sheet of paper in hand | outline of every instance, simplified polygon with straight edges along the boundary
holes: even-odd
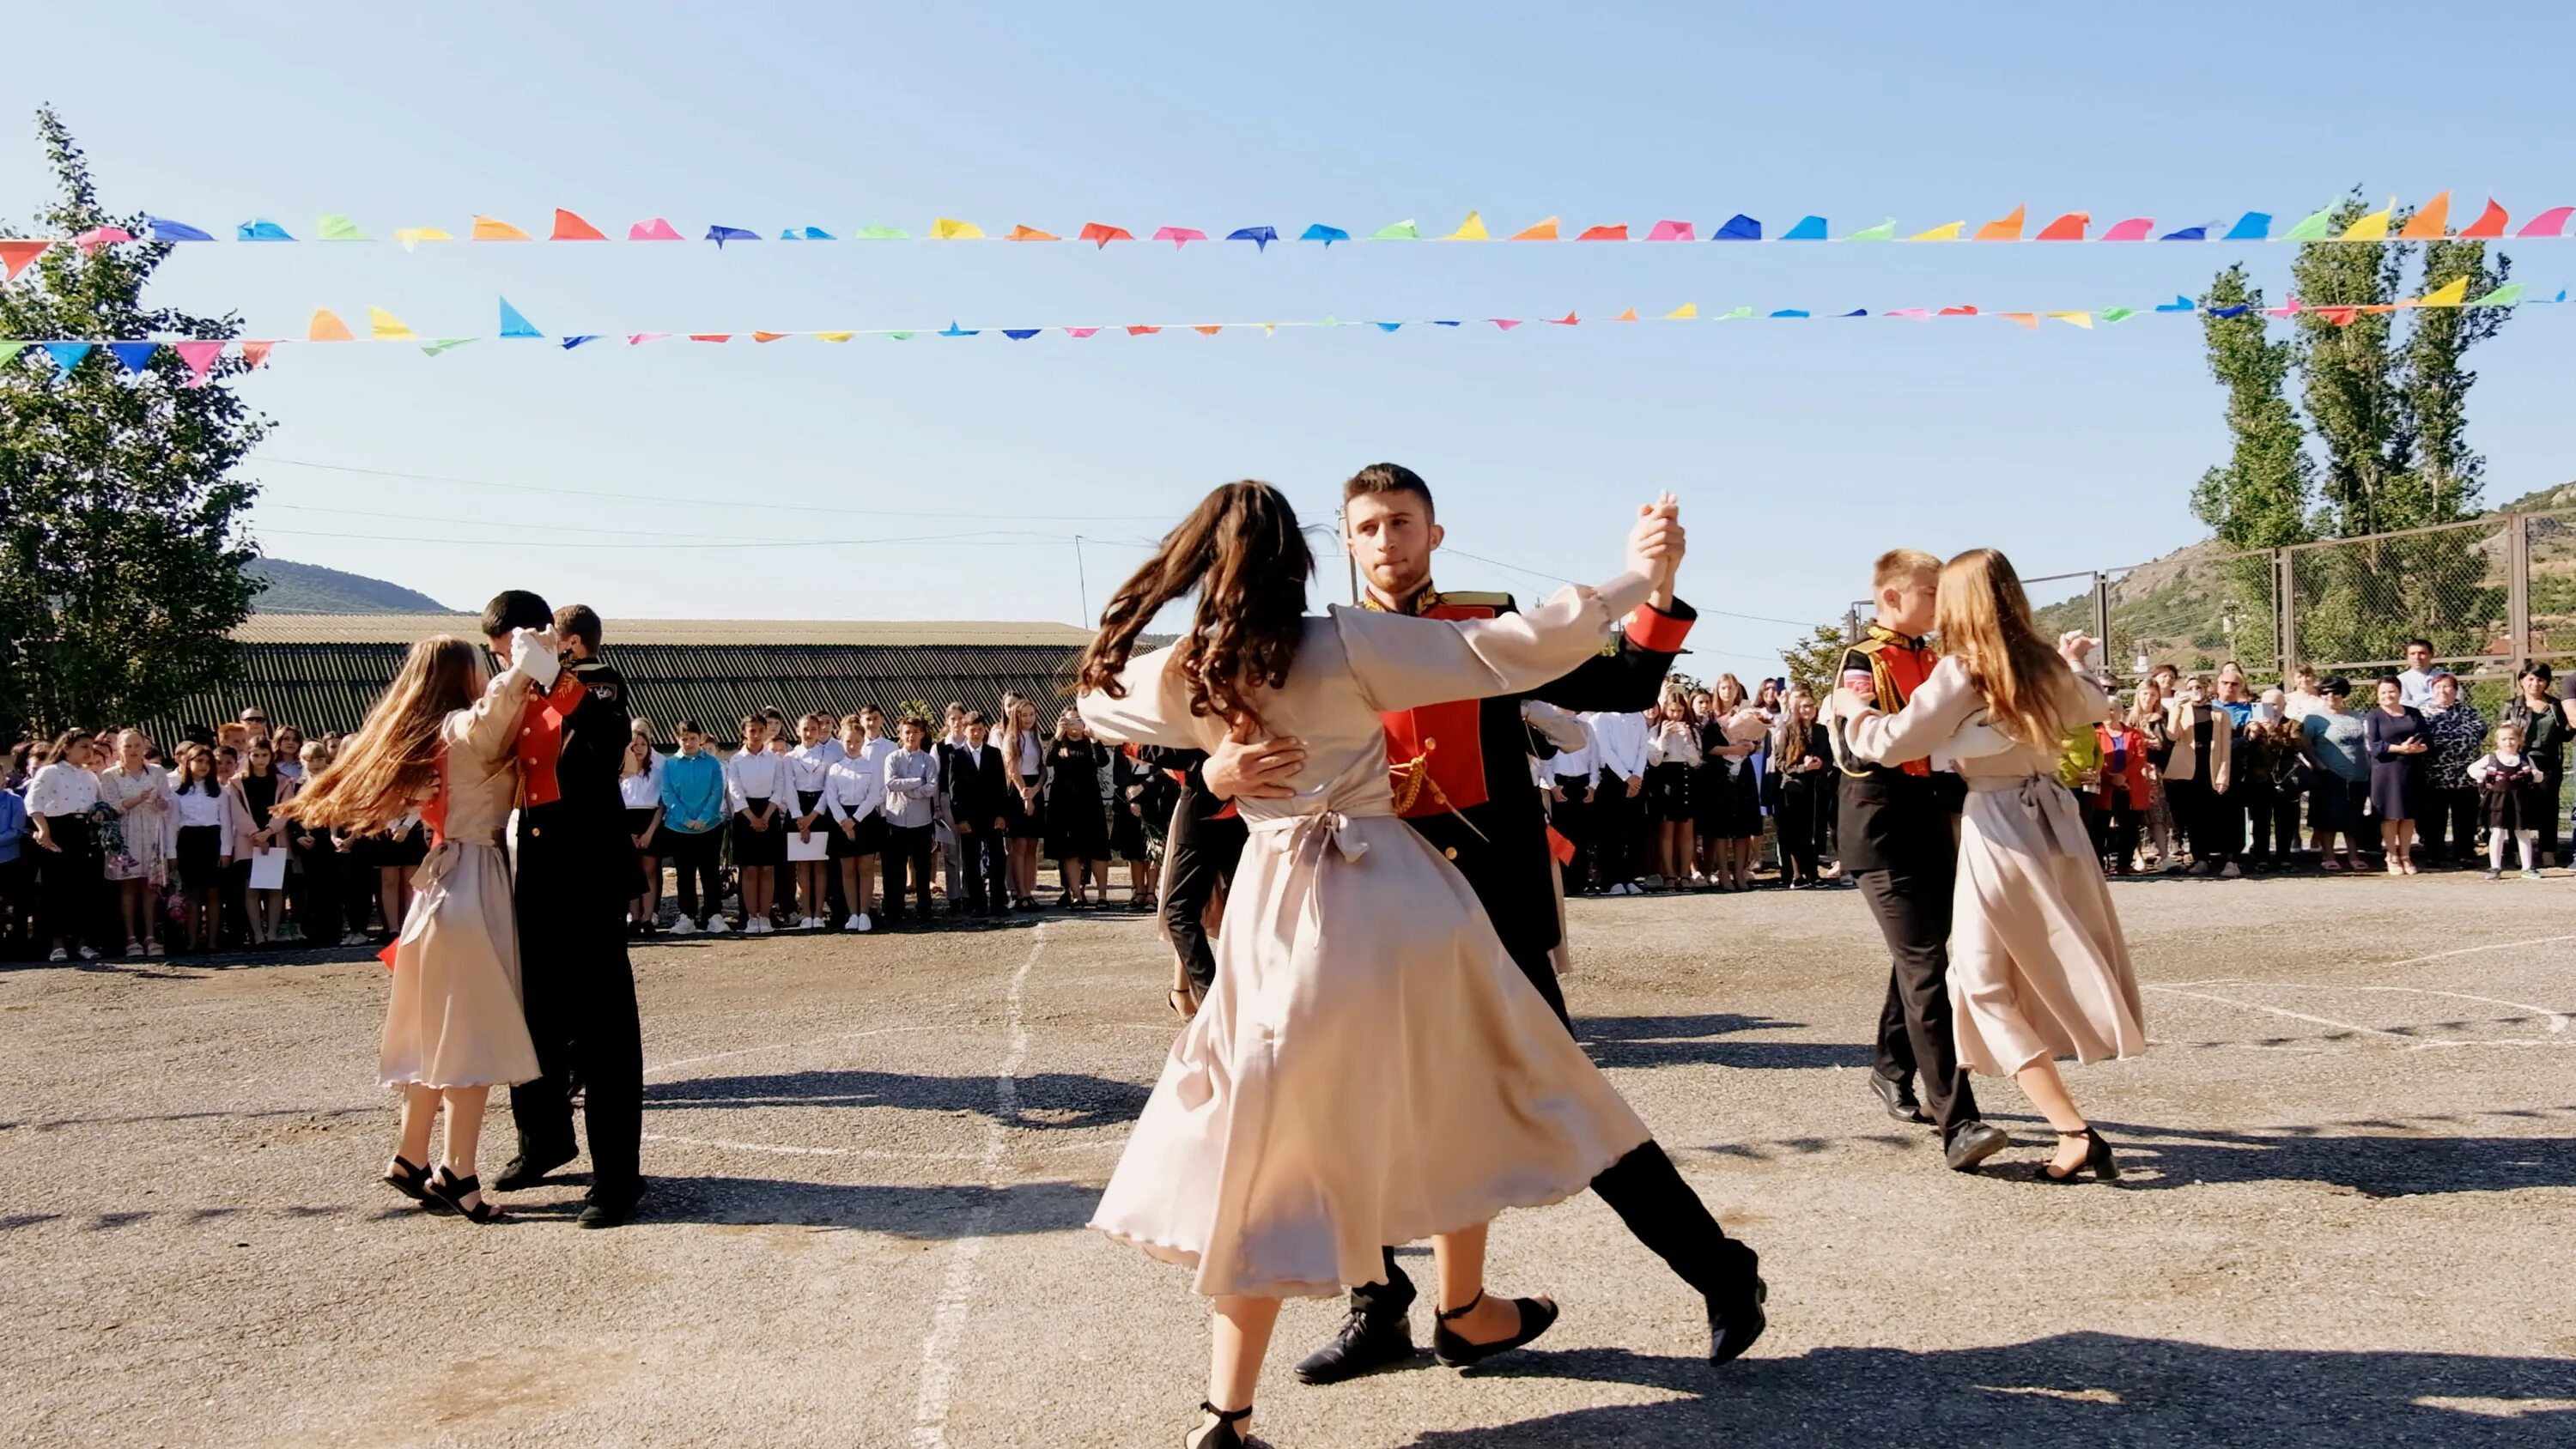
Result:
[[[828,831],[818,823],[818,827],[807,837],[789,829],[786,838],[786,857],[789,862],[820,861],[827,859]]]
[[[288,852],[283,849],[255,849],[251,859],[247,890],[280,890],[284,889]]]

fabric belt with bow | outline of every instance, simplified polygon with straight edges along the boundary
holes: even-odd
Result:
[[[1356,862],[1367,853],[1369,845],[1355,836],[1352,828],[1356,819],[1395,817],[1351,816],[1339,810],[1327,809],[1309,813],[1268,818],[1247,822],[1250,834],[1271,837],[1274,850],[1319,863],[1328,852],[1337,850],[1345,861]]]
[[[2013,792],[2022,811],[2038,826],[2052,850],[2059,853],[2090,855],[2092,846],[2082,827],[2072,793],[2052,776],[2035,774],[2024,778],[1971,779],[1968,783],[1971,793]],[[2073,831],[2073,845],[2061,831],[2061,827]]]

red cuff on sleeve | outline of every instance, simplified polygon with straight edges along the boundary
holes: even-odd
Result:
[[[1627,619],[1625,629],[1627,639],[1648,651],[1669,654],[1681,652],[1691,625],[1690,621],[1676,618],[1656,610],[1650,605],[1640,605]]]

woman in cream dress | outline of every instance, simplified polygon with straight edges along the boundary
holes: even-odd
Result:
[[[1945,656],[1900,712],[1881,715],[1866,694],[1837,690],[1837,731],[1852,757],[1887,766],[1920,759],[1961,774],[1970,789],[1962,817],[1948,979],[1960,1059],[1972,1072],[2013,1076],[2058,1132],[2059,1149],[2043,1174],[2051,1181],[2074,1181],[2088,1166],[2104,1181],[2119,1173],[2111,1149],[2088,1124],[2058,1075],[2056,1057],[2091,1062],[2143,1054],[2146,1044],[2140,995],[2121,930],[2077,805],[2056,774],[2066,733],[2102,718],[2108,699],[2074,668],[2090,642],[2070,634],[2063,658],[2037,636],[2018,576],[2000,552],[1981,548],[1952,559],[1940,575],[1936,620]]]
[[[1434,1238],[1444,1311],[1435,1346],[1444,1362],[1464,1364],[1535,1338],[1556,1314],[1542,1298],[1499,1302],[1482,1295],[1483,1226],[1505,1208],[1550,1203],[1574,1193],[1649,1135],[1507,955],[1466,880],[1395,813],[1380,712],[1530,689],[1583,663],[1667,565],[1669,505],[1653,510],[1631,540],[1628,572],[1597,590],[1569,589],[1530,613],[1460,623],[1337,608],[1322,618],[1302,614],[1310,559],[1286,500],[1266,484],[1234,483],[1212,494],[1114,598],[1083,662],[1079,710],[1096,733],[1115,742],[1209,750],[1236,725],[1303,740],[1308,758],[1289,798],[1240,801],[1250,835],[1227,901],[1211,994],[1175,1044],[1091,1224],[1193,1274],[1194,1291],[1217,1299],[1207,1419],[1187,1442],[1202,1449],[1238,1444],[1281,1297],[1330,1295],[1380,1274],[1382,1245]],[[1134,636],[1171,600],[1197,593],[1197,625],[1181,646],[1129,658]]]
[[[559,667],[553,638],[521,629],[514,637],[512,666],[488,679],[480,645],[445,635],[420,641],[350,746],[280,811],[312,827],[370,833],[415,810],[435,835],[388,959],[393,979],[380,1052],[380,1082],[403,1091],[400,1143],[384,1179],[407,1196],[454,1209],[479,1224],[501,1219],[500,1209],[481,1195],[475,1160],[490,1087],[533,1080],[539,1071],[522,1004],[512,884],[502,836],[521,787],[514,745],[531,690],[551,683]],[[432,1127],[442,1101],[447,1111],[445,1155],[434,1176],[427,1167]]]

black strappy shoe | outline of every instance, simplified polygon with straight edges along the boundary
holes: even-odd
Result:
[[[1218,1422],[1208,1428],[1204,1436],[1193,1441],[1186,1433],[1184,1439],[1185,1449],[1244,1449],[1249,1442],[1236,1430],[1235,1425],[1250,1418],[1254,1408],[1249,1404],[1240,1410],[1226,1411],[1217,1409],[1211,1402],[1203,1401],[1200,1407],[1201,1412],[1215,1416]]]
[[[1556,1320],[1560,1309],[1546,1298],[1524,1298],[1512,1300],[1519,1313],[1519,1331],[1509,1339],[1488,1343],[1473,1343],[1447,1329],[1446,1324],[1474,1310],[1486,1295],[1482,1291],[1468,1304],[1436,1315],[1433,1346],[1435,1360],[1445,1367],[1464,1368],[1525,1345],[1542,1335]]]
[[[2042,1164],[2040,1179],[2053,1183],[2072,1183],[2080,1180],[2088,1168],[2098,1180],[2104,1182],[2116,1181],[2120,1176],[2121,1170],[2110,1145],[2089,1124],[2079,1131],[2058,1131],[2056,1135],[2061,1138],[2087,1141],[2089,1145],[2085,1159],[2073,1169],[2062,1175],[2053,1170],[2053,1164]]]
[[[394,1169],[384,1173],[381,1180],[405,1196],[417,1201],[426,1202],[430,1199],[427,1187],[430,1174],[428,1168],[413,1164],[396,1154],[393,1159]]]
[[[477,1176],[457,1177],[443,1164],[425,1186],[429,1196],[469,1221],[479,1225],[486,1225],[506,1220],[506,1213],[488,1199],[479,1197],[481,1185]],[[470,1208],[464,1200],[470,1196],[477,1198]]]

